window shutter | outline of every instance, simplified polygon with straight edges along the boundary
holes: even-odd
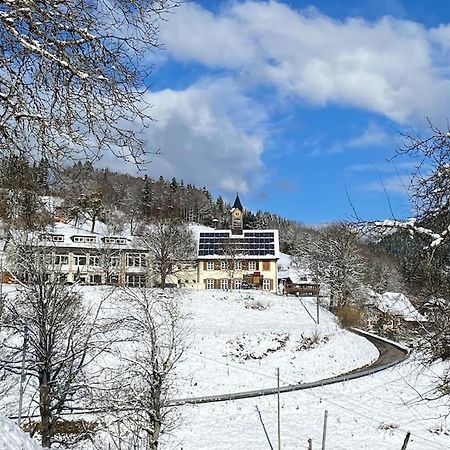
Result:
[[[220,261],[216,260],[214,262],[214,270],[220,270]]]
[[[214,287],[215,289],[219,289],[220,287],[220,280],[218,279],[214,279]]]
[[[268,261],[263,261],[263,271],[270,271],[270,262]]]
[[[205,271],[208,270],[207,265],[207,261],[203,261],[203,268]]]
[[[255,271],[259,271],[260,269],[259,265],[260,267],[259,261],[254,261],[255,265]]]
[[[249,269],[249,265],[248,260],[243,260],[242,263],[242,270],[247,270]]]
[[[273,289],[273,280],[271,279],[269,279],[269,287],[272,292]]]

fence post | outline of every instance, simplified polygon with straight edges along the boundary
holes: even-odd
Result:
[[[411,433],[409,432],[407,432],[406,436],[403,443],[401,450],[406,450],[407,448],[408,443],[410,438]]]
[[[326,448],[326,436],[327,426],[328,410],[325,410],[324,417],[323,429],[322,446],[322,450],[325,450]]]
[[[278,426],[278,450],[281,450],[281,425],[280,396],[280,370],[281,369],[277,368],[277,406]]]

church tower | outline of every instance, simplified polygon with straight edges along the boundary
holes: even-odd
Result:
[[[238,194],[237,194],[233,205],[231,209],[231,228],[232,234],[238,235],[242,235],[243,231],[243,208],[240,200]]]

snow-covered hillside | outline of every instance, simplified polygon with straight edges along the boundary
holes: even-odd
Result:
[[[186,324],[190,331],[190,344],[187,354],[178,368],[177,398],[229,393],[276,386],[276,369],[280,368],[281,385],[318,380],[339,374],[370,363],[378,357],[378,351],[365,339],[341,328],[333,315],[324,309],[320,308],[320,323],[316,325],[316,299],[277,296],[263,292],[249,291],[232,292],[209,290],[173,291],[188,317]],[[313,448],[320,448],[323,415],[326,408],[329,412],[327,449],[334,450],[399,450],[407,430],[413,433],[408,450],[421,450],[450,448],[450,440],[447,422],[444,415],[447,410],[443,399],[431,403],[420,402],[420,395],[429,391],[435,376],[443,369],[437,364],[426,371],[414,360],[374,375],[353,381],[282,395],[282,449],[306,449],[308,437],[313,439]],[[256,408],[260,411],[273,446],[276,448],[276,396],[271,396],[230,402],[180,406],[181,424],[173,433],[163,437],[161,449],[179,449],[188,450],[211,449],[256,450],[269,448]],[[79,288],[90,301],[96,302],[112,288],[83,286]],[[74,450],[93,450],[88,441],[78,445]],[[36,450],[26,446],[23,450]],[[3,447],[9,450],[16,447]]]
[[[284,380],[289,383],[296,383],[316,380],[339,374],[370,363],[378,357],[378,351],[366,339],[344,330],[338,326],[335,316],[321,308],[318,326],[314,321],[316,314],[316,306],[314,300],[279,296],[259,291],[226,292],[222,291],[185,291],[182,299],[185,311],[190,317],[188,325],[192,331],[192,342],[185,360],[180,367],[180,377],[186,381],[180,387],[182,396],[199,396],[265,387],[273,387],[276,383],[276,369],[279,368]],[[317,343],[309,344],[313,339]]]

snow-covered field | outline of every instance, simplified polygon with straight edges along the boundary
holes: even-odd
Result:
[[[179,393],[182,397],[207,395],[276,386],[276,369],[279,368],[284,381],[288,383],[306,382],[333,376],[370,363],[378,358],[378,350],[365,339],[340,328],[332,314],[321,308],[318,326],[312,319],[316,314],[315,302],[310,299],[278,296],[262,292],[186,291],[183,298],[184,308],[190,319],[188,323],[192,333],[192,342],[185,359],[178,372],[183,380]],[[317,344],[310,349],[303,349],[312,337],[316,337]]]
[[[287,384],[317,380],[335,375],[369,364],[378,357],[378,352],[373,345],[363,338],[340,328],[334,316],[324,309],[320,309],[320,324],[315,324],[316,308],[314,300],[277,296],[261,292],[177,291],[183,310],[188,316],[186,324],[190,331],[190,347],[178,369],[177,398],[234,392],[276,386],[276,369],[280,369],[281,384]],[[308,438],[313,438],[313,448],[320,448],[324,409],[329,411],[326,450],[400,449],[407,430],[413,433],[407,450],[450,448],[450,439],[445,418],[440,418],[449,410],[441,400],[430,402],[419,401],[420,395],[429,391],[435,376],[443,368],[438,365],[425,370],[413,358],[407,362],[369,377],[307,391],[282,394],[282,449],[306,449]],[[162,449],[194,450],[201,449],[270,449],[256,409],[258,407],[274,448],[276,448],[276,396],[258,398],[193,406],[187,405],[180,408],[181,424],[173,433],[163,439]],[[95,301],[102,296],[108,288],[82,287],[85,297]],[[0,433],[0,449],[17,450],[22,448],[5,439],[8,434]]]

